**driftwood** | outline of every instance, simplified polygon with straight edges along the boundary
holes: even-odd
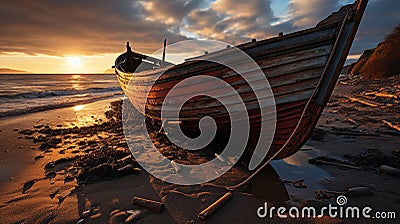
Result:
[[[346,117],[345,120],[353,124],[356,124],[356,121],[350,118]]]
[[[380,136],[380,134],[376,133],[368,132],[370,133],[365,132],[361,132],[349,131],[332,131],[333,134],[337,135],[341,135],[358,136]]]
[[[373,95],[377,97],[387,98],[392,99],[390,98],[398,99],[399,97],[399,96],[391,94],[384,93],[378,92],[380,93],[374,92],[368,92],[364,94],[366,96]]]
[[[304,184],[304,179],[293,180],[285,179],[281,181],[283,182],[281,183],[289,183],[293,184],[294,187],[299,188],[307,188],[307,186],[308,185]]]
[[[379,105],[373,103],[367,102],[363,100],[357,98],[351,97],[349,97],[350,101],[353,102],[357,102],[364,105],[372,107],[379,107]]]
[[[308,161],[313,164],[320,164],[331,165],[340,167],[345,168],[361,170],[362,168],[360,167],[344,164],[328,161],[317,159],[312,159]]]
[[[202,220],[205,220],[216,211],[221,207],[227,202],[231,199],[232,195],[232,193],[231,192],[227,192],[227,193],[212,204],[208,207],[198,214],[198,218]]]
[[[400,127],[389,122],[390,121],[382,120],[383,123],[392,128],[395,130],[399,131],[400,133]]]
[[[133,204],[138,205],[142,207],[146,208],[153,212],[157,213],[161,213],[162,212],[164,208],[164,204],[163,203],[151,200],[138,197],[134,197],[133,200]]]
[[[400,136],[400,132],[399,131],[391,130],[383,130],[382,133],[387,135]]]
[[[400,169],[395,168],[390,166],[385,165],[381,165],[379,168],[379,171],[385,173],[396,176],[400,176]]]
[[[337,196],[344,195],[348,196],[349,197],[357,197],[368,196],[372,194],[370,188],[366,187],[351,187],[353,188],[348,188],[347,190],[342,192],[325,190],[318,190],[315,192],[317,200],[318,199],[328,199],[332,197],[331,195]]]

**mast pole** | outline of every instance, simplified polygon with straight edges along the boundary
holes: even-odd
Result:
[[[159,66],[164,67],[165,58],[166,50],[166,45],[167,39],[166,38],[164,39],[163,52],[161,64],[161,65]]]

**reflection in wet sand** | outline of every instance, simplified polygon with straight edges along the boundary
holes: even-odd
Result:
[[[288,158],[281,160],[272,161],[271,164],[279,175],[281,179],[286,179],[293,180],[304,179],[304,183],[308,188],[297,188],[290,184],[286,185],[288,191],[291,195],[295,195],[299,198],[305,199],[308,198],[314,198],[315,196],[314,192],[318,189],[326,189],[320,184],[320,180],[331,176],[328,172],[316,166],[309,164],[308,160],[316,156],[317,153],[314,151],[308,150],[310,151],[300,151],[294,155]]]

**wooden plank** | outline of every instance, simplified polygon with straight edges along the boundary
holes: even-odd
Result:
[[[288,65],[283,68],[277,68],[274,70],[270,70],[267,72],[275,75],[267,79],[272,81],[270,81],[272,89],[278,85],[289,85],[295,82],[300,82],[309,79],[318,78],[317,72],[322,70],[324,64],[327,58],[319,58],[317,59],[312,59],[304,61],[300,63],[292,64]],[[152,89],[152,93],[154,90],[155,92],[160,91],[164,89],[165,93],[158,93],[157,95],[153,95],[148,98],[160,96],[158,97],[163,98],[167,93],[167,91],[175,85],[175,84],[181,80],[178,80],[172,83],[165,84],[163,88],[159,88],[157,83]],[[134,78],[131,82],[133,90],[135,90],[135,94],[145,94],[148,87],[146,86],[142,86],[141,83],[136,83]],[[242,79],[236,73],[232,73],[238,77],[238,81],[229,85],[233,86],[232,87],[236,89],[246,82]],[[260,86],[255,89],[264,89],[265,87],[261,85],[256,81],[251,83],[252,86]],[[221,87],[213,85],[215,86],[209,87],[208,91],[212,91]],[[283,81],[275,85],[273,78],[281,79]],[[190,86],[189,92],[190,94],[195,86]],[[298,77],[292,75],[297,73]],[[288,76],[287,78],[279,76]],[[200,84],[200,88],[204,89]],[[192,85],[195,83],[190,83]]]
[[[330,39],[334,39],[335,29],[333,28],[328,29],[312,30],[315,32],[310,32],[299,35],[295,35],[291,37],[287,37],[286,39],[275,39],[275,41],[261,41],[255,44],[246,46],[247,45],[237,47],[244,51],[252,57],[257,57],[260,55],[264,55],[278,50],[283,51],[288,49],[288,47],[295,47],[299,45],[305,44],[310,44],[310,42],[320,42],[324,40]],[[187,59],[192,60],[196,59],[200,60],[217,59],[221,57],[225,57],[235,51],[232,49],[225,49],[220,51],[214,52],[204,55],[197,57]]]
[[[262,60],[258,61],[257,62],[261,68],[269,68],[282,66],[288,64],[293,63],[304,60],[329,55],[330,51],[332,47],[331,45],[323,45],[325,46],[314,47],[316,48],[307,49],[295,52],[288,54]],[[150,74],[143,76],[135,72],[134,79],[135,82],[140,83],[144,85],[148,85],[147,82],[152,82],[155,76]],[[236,76],[237,74],[232,71],[230,73],[228,68],[221,68],[223,69],[213,72],[209,73],[205,70],[202,74],[206,73],[210,75],[220,76],[216,74],[222,74],[220,78],[227,78],[231,76]],[[128,75],[127,79],[131,79],[132,75]],[[245,68],[247,65],[243,64],[241,68]],[[248,73],[252,72],[251,70],[247,70]],[[164,83],[160,80],[159,84]],[[183,75],[181,79],[185,78]],[[190,76],[196,75],[195,73]],[[164,69],[159,71],[165,71]],[[146,75],[146,72],[142,73]]]

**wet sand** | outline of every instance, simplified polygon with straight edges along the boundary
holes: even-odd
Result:
[[[202,223],[196,215],[227,191],[222,186],[228,186],[241,181],[251,173],[240,167],[235,167],[218,179],[207,184],[192,186],[179,186],[166,183],[152,177],[134,161],[125,142],[120,123],[120,104],[113,99],[94,103],[79,107],[63,109],[2,119],[0,123],[0,136],[2,140],[0,155],[1,177],[0,188],[2,192],[0,199],[0,223],[126,223],[130,221],[145,223]],[[207,219],[207,223],[263,223],[267,222],[316,223],[398,223],[399,219],[395,220],[354,220],[325,217],[316,219],[282,219],[278,217],[261,219],[257,217],[257,209],[267,201],[269,206],[308,206],[321,207],[330,203],[335,204],[336,197],[316,199],[315,190],[327,190],[341,192],[353,187],[367,187],[373,194],[348,198],[348,205],[369,206],[376,211],[396,211],[400,216],[400,177],[384,174],[379,171],[379,166],[383,164],[399,168],[400,133],[381,121],[385,120],[399,126],[399,99],[375,96],[379,92],[400,96],[400,76],[383,83],[366,82],[352,77],[341,80],[324,112],[312,137],[294,156],[282,160],[274,161],[261,172],[253,181],[234,193],[232,199],[228,203]],[[134,196],[159,201],[165,203],[165,209],[160,215],[131,203]],[[310,164],[309,160],[315,158],[359,168],[355,169],[323,164]],[[302,180],[304,185],[298,186],[285,180]],[[199,157],[185,154],[182,160],[195,160]],[[362,99],[362,103],[349,98]]]

